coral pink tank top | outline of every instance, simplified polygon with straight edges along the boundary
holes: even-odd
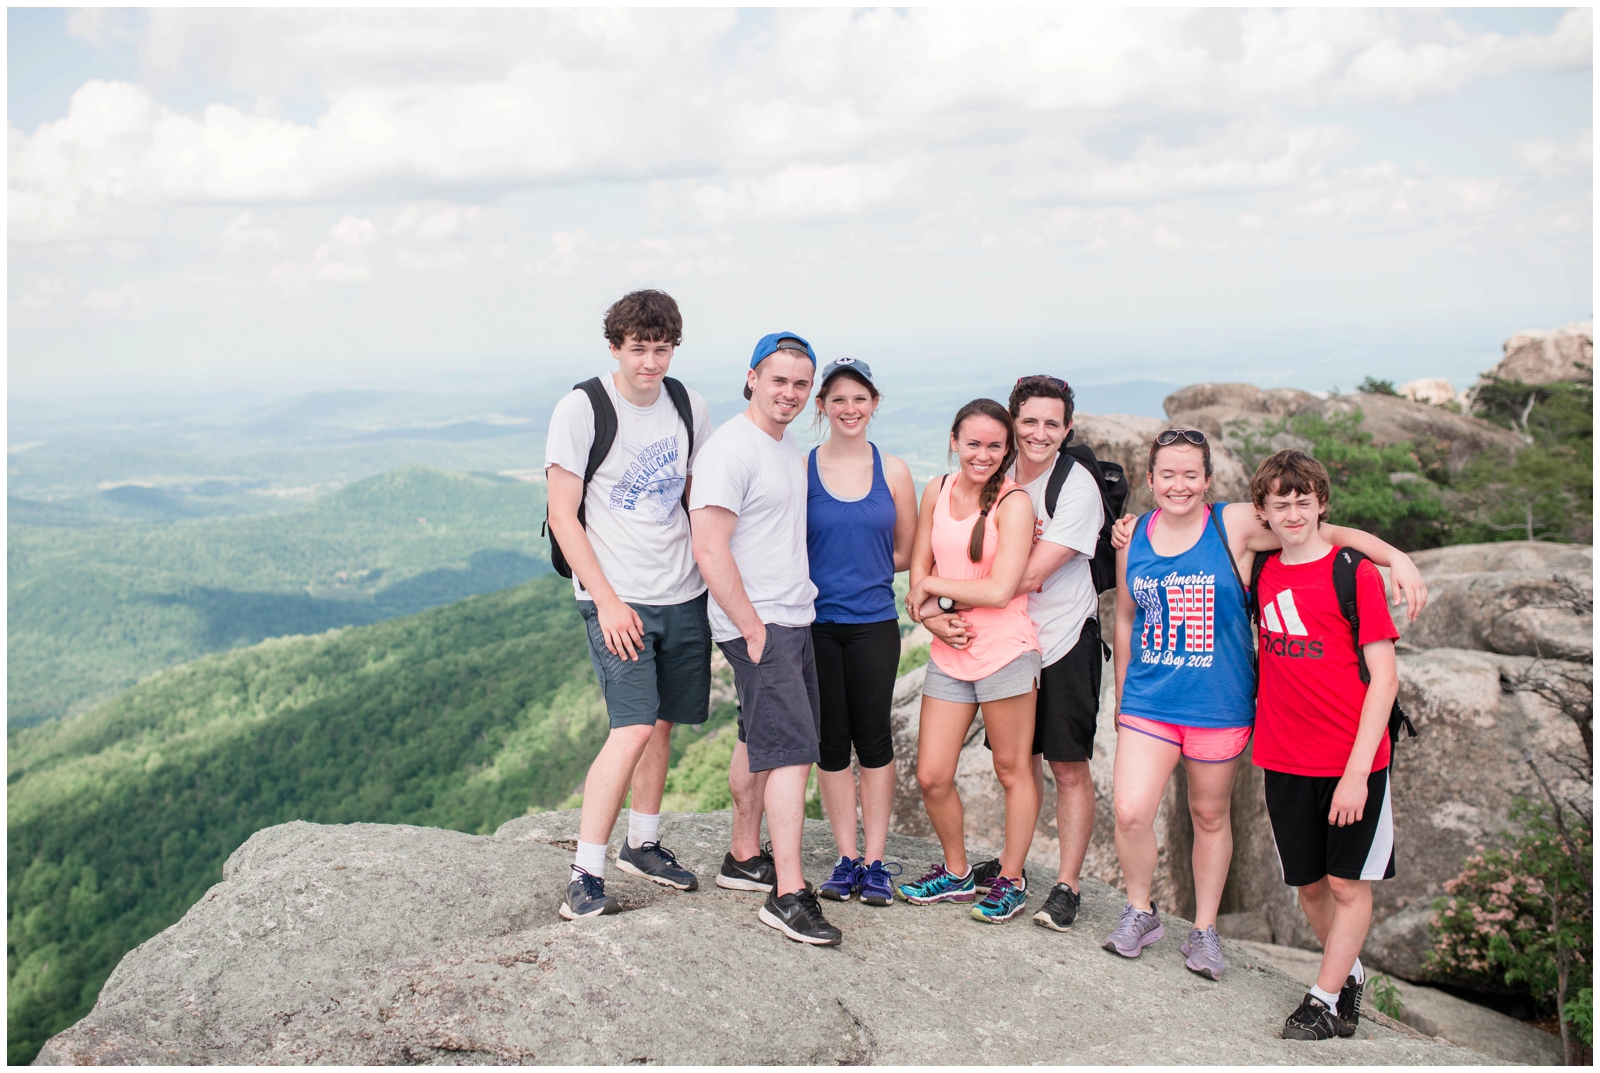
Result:
[[[930,659],[942,672],[957,680],[976,681],[997,671],[1027,651],[1040,651],[1035,628],[1027,613],[1027,593],[1016,595],[1004,608],[978,607],[960,613],[972,624],[975,636],[965,649],[954,649],[936,637],[931,642]],[[985,531],[981,561],[974,563],[969,559],[968,550],[974,516],[958,521],[950,515],[950,493],[957,478],[945,479],[935,509],[931,540],[936,574],[955,581],[988,578],[1000,542],[994,508],[984,520]],[[1010,491],[1020,486],[1006,478],[995,505]]]

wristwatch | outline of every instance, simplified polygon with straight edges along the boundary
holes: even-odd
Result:
[[[941,612],[946,613],[951,613],[955,611],[956,607],[956,602],[953,598],[947,597],[937,597],[937,604]]]

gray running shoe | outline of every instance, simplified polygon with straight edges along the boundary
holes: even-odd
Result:
[[[621,912],[621,907],[615,898],[605,894],[603,879],[575,866],[564,898],[558,910],[563,919],[573,920],[600,915],[611,915]]]
[[[636,848],[631,846],[625,838],[617,858],[619,869],[663,885],[686,891],[698,890],[698,878],[679,863],[674,855],[657,841],[647,842]]]
[[[1136,909],[1128,903],[1122,912],[1119,924],[1102,942],[1103,948],[1128,958],[1138,957],[1145,946],[1150,945],[1164,937],[1164,930],[1161,924],[1156,904],[1152,900],[1152,908],[1149,913]]]
[[[1214,981],[1219,981],[1224,971],[1225,965],[1218,936],[1214,924],[1206,929],[1192,929],[1180,949],[1186,958],[1186,966],[1189,970]]]

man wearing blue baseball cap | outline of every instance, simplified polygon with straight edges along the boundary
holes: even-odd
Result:
[[[752,353],[744,391],[750,406],[717,429],[699,452],[689,497],[694,555],[709,588],[711,633],[733,669],[740,710],[737,744],[728,776],[734,803],[732,843],[716,881],[723,888],[769,892],[759,918],[797,942],[837,946],[842,934],[824,919],[815,892],[802,876],[801,853],[805,789],[811,766],[819,760],[821,713],[810,627],[817,590],[810,580],[806,536],[807,479],[804,459],[788,427],[808,401],[816,370],[815,353],[805,340],[792,332],[764,335]],[[760,825],[764,809],[772,844],[770,861],[760,850]]]

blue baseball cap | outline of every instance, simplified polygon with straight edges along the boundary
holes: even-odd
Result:
[[[824,387],[828,384],[831,378],[840,373],[847,371],[862,379],[867,383],[876,385],[870,365],[853,357],[846,356],[833,360],[828,366],[824,367],[818,377],[818,383]]]
[[[817,363],[816,356],[809,343],[797,334],[790,332],[779,332],[764,336],[758,341],[753,352],[749,367],[753,369],[765,358],[780,350],[791,350],[798,353],[803,353],[812,361],[814,368]]]

